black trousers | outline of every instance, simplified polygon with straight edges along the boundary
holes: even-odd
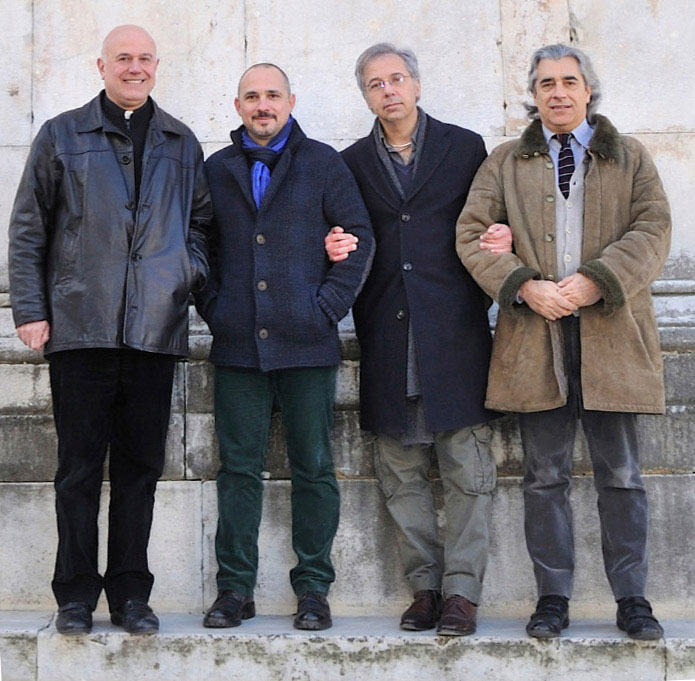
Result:
[[[574,568],[574,540],[570,493],[572,481],[572,454],[578,423],[582,423],[593,467],[595,488],[598,494],[598,506],[605,571],[616,600],[630,596],[644,596],[648,569],[647,555],[648,505],[639,465],[639,452],[635,414],[584,410],[581,387],[581,349],[578,317],[568,316],[561,321],[564,336],[565,364],[569,382],[569,394],[566,406],[548,411],[518,414],[525,459],[526,471],[524,480],[525,526],[527,547],[533,563],[539,596],[554,594],[571,597]]]
[[[84,600],[94,609],[103,587],[111,610],[118,608],[128,599],[148,601],[154,579],[148,568],[147,553],[156,484],[163,470],[175,360],[173,356],[123,349],[82,349],[52,353],[49,357],[54,416],[58,438],[58,467],[55,479],[56,507],[59,544],[52,588],[59,605]],[[97,560],[98,541],[97,522],[104,464],[107,448],[109,452],[110,499],[108,531],[108,565],[103,579],[99,574]]]

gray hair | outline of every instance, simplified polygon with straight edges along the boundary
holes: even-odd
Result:
[[[375,58],[383,55],[392,54],[401,58],[404,62],[410,76],[419,81],[420,76],[417,59],[414,53],[408,49],[399,49],[390,43],[378,43],[366,49],[359,57],[356,63],[355,74],[359,90],[364,93],[366,89],[366,85],[364,81],[364,71],[370,61]]]
[[[563,44],[554,44],[537,49],[532,57],[528,75],[528,91],[534,95],[538,72],[538,66],[541,60],[546,59],[557,61],[566,57],[574,58],[578,64],[580,72],[585,82],[591,89],[590,99],[587,108],[587,119],[589,123],[593,123],[595,114],[602,95],[599,81],[590,59],[585,53],[577,48]],[[533,120],[539,118],[538,108],[531,104],[525,104],[528,111],[528,117]]]

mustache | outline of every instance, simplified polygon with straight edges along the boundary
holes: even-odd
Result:
[[[273,114],[269,112],[259,112],[253,116],[253,119],[256,119],[271,118],[273,119],[277,117]]]

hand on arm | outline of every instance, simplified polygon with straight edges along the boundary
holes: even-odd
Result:
[[[500,223],[494,223],[488,227],[486,231],[481,234],[479,238],[479,245],[480,249],[487,250],[493,254],[508,253],[512,252],[512,247],[513,239],[511,231],[508,225]]]
[[[355,251],[357,247],[358,238],[352,234],[344,232],[343,228],[339,226],[334,226],[327,235],[324,240],[325,248],[330,261],[333,262],[338,262],[347,258],[350,252]]]
[[[17,327],[17,335],[23,343],[33,350],[37,351],[41,351],[48,340],[50,336],[50,329],[48,321],[42,320],[23,324]]]
[[[558,285],[553,282],[530,279],[520,286],[519,295],[529,306],[535,312],[550,321],[554,321],[570,314],[577,309],[577,305],[569,300],[561,293]]]
[[[602,292],[596,283],[584,275],[579,273],[575,273],[561,280],[557,285],[560,293],[564,297],[578,308],[592,305],[599,301],[602,297]]]

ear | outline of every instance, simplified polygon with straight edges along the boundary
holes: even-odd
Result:
[[[97,64],[98,70],[103,81],[104,77],[105,62],[100,58],[97,59]]]
[[[289,100],[290,108],[290,112],[293,110],[296,102],[296,98],[294,93],[290,95]]]
[[[591,95],[591,88],[588,84],[586,87],[587,96],[586,99],[586,103],[589,103]]]
[[[240,102],[237,96],[234,100],[234,105],[237,112],[241,117],[241,111]]]

